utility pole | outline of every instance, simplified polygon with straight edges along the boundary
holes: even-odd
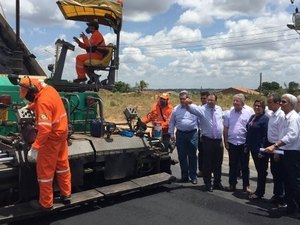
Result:
[[[259,90],[260,95],[262,91],[262,71],[260,74]]]
[[[13,60],[13,67],[12,69],[14,74],[20,74],[23,69],[23,53],[20,47],[20,0],[16,0],[16,33],[15,46]]]

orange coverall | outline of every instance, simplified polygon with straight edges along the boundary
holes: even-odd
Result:
[[[95,52],[87,53],[78,55],[76,58],[76,70],[78,77],[78,79],[84,79],[85,77],[86,71],[84,67],[84,62],[89,59],[96,59],[100,60],[103,58],[103,54],[99,51],[96,50]],[[105,47],[106,44],[102,35],[98,30],[95,30],[92,34],[90,39],[89,40],[87,36],[83,36],[83,42],[79,43],[79,47],[83,48],[84,49],[88,49],[92,46]]]
[[[56,90],[52,87],[43,83],[43,84],[35,79],[31,79],[31,84],[38,88],[33,104],[28,107],[35,112],[37,132],[37,137],[31,147],[38,151],[36,166],[38,183],[39,183],[39,202],[43,207],[48,208],[53,207],[53,180],[55,171],[61,195],[66,196],[71,196],[71,176],[68,158],[68,146],[67,142],[68,132],[68,121],[66,112],[61,98]],[[23,91],[27,88],[21,87],[21,96]],[[29,82],[24,81],[23,85]],[[25,80],[29,80],[28,78],[24,78]]]
[[[170,103],[169,95],[164,93],[165,94],[160,95],[160,96],[156,104],[152,106],[151,112],[146,115],[142,120],[145,124],[146,123],[152,122],[153,127],[154,126],[154,122],[157,121],[161,123],[162,127],[162,134],[168,134],[168,128],[170,120],[171,115],[173,110],[173,106]],[[161,107],[160,104],[160,100],[161,98],[167,100],[167,104],[165,107]]]

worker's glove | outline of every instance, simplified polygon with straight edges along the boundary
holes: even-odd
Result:
[[[30,111],[29,106],[27,103],[26,105],[20,108],[20,111],[23,112],[27,112],[29,109]]]
[[[142,130],[143,131],[147,130],[147,126],[146,123],[145,123],[140,120],[139,119],[136,125],[137,126],[137,130]]]
[[[28,162],[36,162],[38,154],[38,151],[36,149],[32,148],[28,151],[27,156],[27,158]]]

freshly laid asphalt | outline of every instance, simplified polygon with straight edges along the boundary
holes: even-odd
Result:
[[[290,217],[276,211],[275,206],[267,201],[272,195],[272,183],[271,176],[268,176],[265,199],[261,200],[249,200],[246,193],[241,192],[241,182],[239,179],[238,190],[234,193],[217,190],[213,192],[205,192],[202,179],[198,177],[198,184],[196,185],[189,183],[182,184],[174,183],[157,188],[127,195],[97,203],[98,204],[82,206],[62,212],[53,215],[26,221],[21,221],[15,224],[64,225],[94,225],[98,224],[105,225],[205,225],[267,225],[287,225],[300,224],[300,220],[295,218]],[[224,186],[228,185],[228,166],[227,153],[224,157],[222,182]],[[255,190],[256,182],[256,172],[251,161],[251,184],[252,190]],[[178,176],[180,169],[178,164],[172,167],[173,175]],[[172,157],[176,158],[176,152],[174,152]]]

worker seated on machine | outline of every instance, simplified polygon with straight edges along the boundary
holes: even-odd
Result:
[[[77,79],[74,80],[75,83],[79,83],[87,81],[86,74],[88,75],[90,79],[88,82],[89,84],[92,83],[96,82],[96,76],[98,80],[100,75],[95,74],[93,71],[88,71],[83,63],[87,60],[97,59],[98,60],[102,60],[106,53],[107,53],[105,41],[102,35],[99,31],[99,26],[97,22],[93,21],[88,23],[87,22],[87,26],[86,33],[90,34],[91,32],[91,37],[89,38],[82,32],[80,35],[83,41],[82,43],[77,37],[73,37],[74,41],[78,44],[78,46],[86,50],[87,52],[88,53],[78,55],[76,58],[76,65]],[[103,52],[102,50],[101,48],[103,48]]]

